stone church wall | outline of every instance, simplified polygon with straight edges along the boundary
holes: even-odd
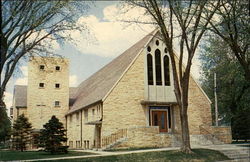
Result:
[[[115,87],[111,92],[106,99],[103,104],[103,115],[102,132],[102,136],[106,136],[111,134],[120,129],[138,126],[146,126],[146,111],[144,107],[140,103],[144,98],[144,57],[141,53],[133,64],[128,70]]]

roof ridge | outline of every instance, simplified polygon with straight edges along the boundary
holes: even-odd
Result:
[[[82,84],[83,84],[92,78],[96,73],[100,72],[105,68],[114,62],[125,54],[126,54],[126,52],[130,50],[130,49],[134,47],[139,43],[140,43],[141,40],[148,36],[149,36],[157,30],[159,29],[156,29],[154,30],[150,33],[145,36],[141,39],[139,40],[134,44],[127,49],[119,55],[117,56],[112,60],[101,68],[86,79],[81,82],[76,88],[80,87],[81,85]],[[77,99],[77,96],[76,97]]]

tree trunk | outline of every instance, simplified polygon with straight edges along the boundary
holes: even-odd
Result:
[[[6,107],[5,103],[3,99],[3,97],[1,97],[0,102],[0,127],[2,122],[3,123],[5,121],[2,121],[6,119],[4,115],[5,115],[4,112],[5,110],[6,112]]]
[[[188,120],[187,109],[187,105],[186,107],[183,103],[182,106],[180,109],[181,126],[182,136],[182,142],[181,151],[185,153],[192,153],[191,147],[190,144],[190,138],[189,133]]]
[[[188,107],[188,96],[189,84],[190,70],[191,66],[187,66],[185,70],[184,74],[180,80],[181,94],[181,102],[179,103],[180,111],[181,126],[182,136],[182,142],[181,151],[188,154],[192,153],[190,142],[190,138],[188,120],[188,111],[187,113]]]

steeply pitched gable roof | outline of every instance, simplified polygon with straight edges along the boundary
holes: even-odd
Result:
[[[79,85],[76,93],[75,94],[75,101],[73,105],[70,109],[68,113],[69,114],[73,112],[81,109],[92,104],[103,100],[104,98],[110,91],[122,75],[133,61],[139,53],[148,43],[153,37],[156,34],[157,30],[155,30],[143,38],[123,53],[108,64],[101,69]]]

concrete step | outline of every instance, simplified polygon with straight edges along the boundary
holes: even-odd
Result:
[[[111,149],[120,144],[128,139],[129,138],[123,137],[125,138],[121,138],[116,141],[113,143],[108,145],[104,148],[102,149],[105,150]]]
[[[219,162],[249,162],[250,160],[250,158],[246,158],[248,159],[236,159],[232,160],[220,161],[216,161]]]
[[[227,156],[231,159],[250,159],[250,148],[245,148],[243,149],[238,149],[224,150],[220,150],[223,154]]]

